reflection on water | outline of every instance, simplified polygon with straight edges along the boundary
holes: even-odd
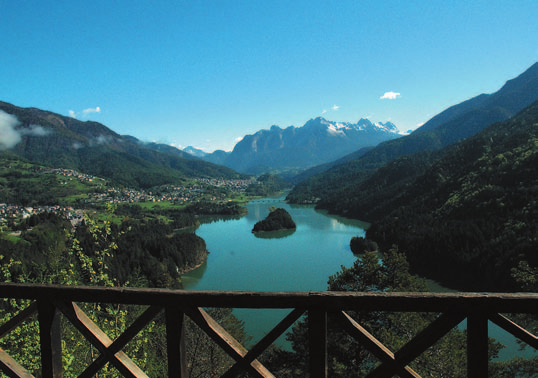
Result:
[[[288,237],[294,234],[297,231],[294,229],[289,229],[287,230],[270,231],[266,232],[258,232],[252,234],[257,238],[266,239],[279,239]]]

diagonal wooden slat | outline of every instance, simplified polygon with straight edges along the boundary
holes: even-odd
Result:
[[[504,316],[500,314],[496,313],[489,315],[489,319],[494,323],[527,344],[533,348],[538,350],[538,337],[534,335],[528,331]]]
[[[4,374],[11,378],[33,378],[35,377],[31,374],[15,360],[10,356],[6,352],[0,348],[0,371]]]
[[[0,371],[4,374],[11,378],[33,378],[33,376],[21,365],[6,352],[0,348]],[[25,321],[32,316],[37,313],[38,310],[36,301],[32,301],[28,307],[18,313],[0,327],[0,340],[10,332],[18,327]]]
[[[102,353],[99,357],[90,364],[83,374],[87,376],[93,376],[109,361],[113,362],[113,358],[130,341],[162,310],[162,307],[156,306],[150,306],[106,349],[106,353]],[[131,363],[121,355],[117,357],[124,362],[126,367],[130,367],[131,374],[136,374],[132,367]],[[121,371],[122,367],[115,366]]]
[[[82,334],[88,341],[93,344],[106,359],[105,363],[110,362],[126,377],[138,378],[147,376],[124,352],[120,351],[114,353],[109,353],[108,349],[114,342],[73,302],[68,303],[60,302],[56,305],[68,319]],[[79,377],[89,377],[93,376],[93,372],[88,370],[84,372]]]
[[[239,372],[241,368],[246,368],[245,364],[249,364],[256,359],[288,329],[294,323],[304,314],[305,310],[303,309],[294,309],[282,320],[254,346],[248,351],[246,355],[229,369],[221,378],[225,378],[234,377]]]
[[[353,337],[375,356],[383,362],[393,362],[395,358],[394,354],[384,345],[345,312],[333,313],[340,322],[339,324]],[[420,378],[420,376],[409,367],[406,365],[400,373],[403,378]]]
[[[200,308],[185,308],[184,311],[198,326],[230,356],[235,360],[238,361],[242,360],[246,355],[249,352],[221,326],[202,309]],[[248,373],[258,377],[265,378],[274,376],[258,361],[254,359],[246,368]]]
[[[400,374],[403,370],[405,366],[411,362],[441,338],[452,329],[465,319],[466,315],[459,313],[443,313],[394,354],[394,360],[384,362],[368,375],[367,378],[390,377],[397,373]]]
[[[33,315],[37,313],[37,302],[33,300],[30,305],[23,310],[18,313],[12,318],[4,324],[0,326],[0,339],[1,339],[10,332],[17,327],[27,319]]]

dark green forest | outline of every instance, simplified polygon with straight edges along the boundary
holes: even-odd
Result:
[[[377,201],[378,211],[366,236],[384,246],[395,243],[407,254],[413,268],[422,275],[433,277],[460,289],[481,290],[514,290],[510,276],[511,270],[524,260],[532,266],[538,266],[537,240],[538,190],[538,102],[510,120],[492,125],[484,131],[450,148],[427,169],[426,173],[415,179],[410,185],[400,187],[399,193]]]

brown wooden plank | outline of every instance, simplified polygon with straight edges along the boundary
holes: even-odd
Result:
[[[465,315],[458,313],[446,313],[441,315],[420,332],[411,340],[402,347],[401,349],[394,353],[394,360],[385,362],[368,375],[367,378],[382,377],[392,377],[395,373],[402,374],[406,366],[447,333],[465,319]]]
[[[33,378],[35,377],[31,374],[15,360],[10,356],[6,352],[0,348],[0,371],[4,374],[10,378]]]
[[[479,308],[485,312],[492,313],[512,312],[517,313],[537,313],[538,293],[402,293],[322,292],[258,292],[200,291],[152,289],[89,287],[0,283],[0,297],[9,298],[34,299],[43,297],[65,301],[149,305],[162,305],[176,303],[186,303],[193,307],[263,308],[324,308],[336,311],[344,310],[379,311],[410,312],[464,312],[471,308]]]
[[[334,314],[340,322],[340,325],[353,337],[377,358],[384,362],[394,362],[395,358],[394,354],[384,345],[346,313],[344,312],[340,312]],[[409,367],[406,365],[400,373],[403,378],[419,378],[420,376]]]
[[[239,361],[245,357],[247,353],[247,350],[217,322],[208,315],[203,309],[199,308],[193,309],[187,307],[184,311],[207,335],[229,355],[236,361]],[[265,378],[274,376],[258,361],[254,359],[247,367],[247,372],[257,377]]]
[[[42,376],[46,377],[57,378],[63,377],[62,355],[61,346],[61,338],[60,315],[55,306],[49,302],[42,299],[37,301],[40,339],[41,365],[42,367]]]
[[[328,374],[327,340],[327,313],[323,310],[313,309],[315,310],[308,310],[308,324],[309,346],[309,367],[310,377],[315,378],[326,378]]]
[[[168,373],[169,377],[187,378],[188,376],[185,340],[185,331],[184,314],[177,306],[167,306],[165,310],[167,350],[168,362]]]
[[[56,302],[57,306],[76,329],[92,344],[102,353],[106,353],[106,348],[112,344],[112,340],[74,303],[70,302]]]
[[[4,324],[0,326],[0,339],[1,339],[14,329],[16,328],[27,319],[37,313],[37,302],[33,300],[30,305],[23,310],[18,313],[12,318]]]
[[[534,335],[525,329],[500,314],[490,314],[489,319],[497,325],[505,330],[522,341],[526,343],[533,348],[538,350],[538,337]]]
[[[304,314],[305,310],[303,309],[294,309],[255,345],[247,353],[242,360],[240,360],[229,369],[221,378],[235,377],[242,367],[244,368],[245,364],[249,364],[256,359],[288,329],[294,323]]]

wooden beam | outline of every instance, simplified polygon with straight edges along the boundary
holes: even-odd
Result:
[[[236,362],[221,378],[228,378],[235,377],[239,372],[241,368],[245,368],[245,364],[249,364],[259,357],[269,346],[277,340],[280,335],[281,335],[303,315],[305,311],[304,309],[294,309],[268,333],[253,347],[248,351],[244,358]]]
[[[3,350],[0,347],[0,371],[4,374],[10,378],[35,378],[29,372]]]
[[[168,369],[168,377],[188,378],[187,360],[186,357],[184,313],[176,306],[167,306],[165,309],[166,333]]]
[[[489,318],[491,321],[511,334],[535,349],[538,350],[538,337],[534,335],[520,326],[500,314],[490,314]]]
[[[230,356],[235,360],[238,361],[242,360],[247,354],[247,350],[231,335],[202,309],[200,308],[193,309],[189,308],[182,309],[198,326]],[[258,361],[254,359],[247,367],[246,371],[254,376],[262,378],[273,377],[273,375]]]
[[[478,378],[483,377],[487,374],[488,368],[488,347],[489,343],[488,334],[488,318],[485,314],[478,311],[474,311],[468,314],[467,321],[467,374],[468,378]]]
[[[40,338],[41,361],[42,367],[42,377],[61,378],[63,377],[61,341],[60,315],[55,306],[50,302],[43,299],[37,301]]]
[[[536,303],[538,303],[538,293],[404,293],[400,292],[386,293],[356,292],[264,292],[232,291],[199,291],[179,290],[65,286],[53,285],[35,285],[0,283],[0,298],[30,299],[47,298],[54,300],[81,302],[147,305],[162,305],[172,303],[186,303],[193,307],[258,308],[324,308],[333,311],[357,310],[364,311],[423,312],[465,312],[470,308],[478,308],[485,312],[492,313],[510,312],[515,313],[536,313]]]
[[[37,302],[33,301],[30,305],[16,315],[4,324],[0,326],[0,339],[1,339],[14,329],[16,328],[27,319],[36,313],[37,313]]]
[[[359,324],[346,313],[345,312],[335,313],[340,324],[344,329],[370,352],[383,362],[392,363],[395,361],[395,356],[390,350]],[[401,378],[420,378],[420,376],[409,367],[405,366],[400,372]]]
[[[316,309],[308,309],[308,324],[309,346],[309,370],[311,378],[326,378],[328,375],[327,339],[327,311]]]
[[[404,372],[406,366],[447,333],[465,319],[465,315],[458,313],[446,313],[441,315],[421,331],[394,354],[394,360],[385,362],[368,375],[368,378],[387,377],[391,377],[396,373],[400,374]]]

